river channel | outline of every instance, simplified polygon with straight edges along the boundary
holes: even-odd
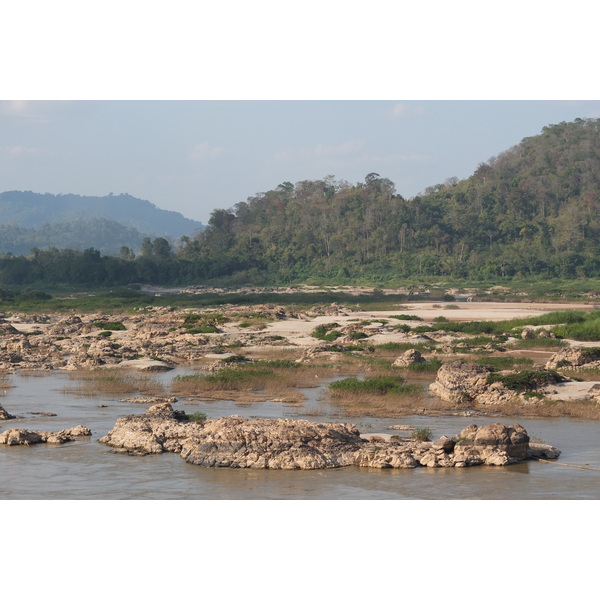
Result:
[[[81,424],[91,429],[94,435],[64,445],[0,446],[0,499],[27,500],[127,499],[244,500],[391,500],[493,499],[497,500],[600,499],[600,472],[555,464],[530,461],[507,467],[477,467],[461,469],[378,469],[351,467],[316,471],[287,471],[208,469],[187,464],[178,455],[167,454],[138,457],[113,452],[97,440],[109,431],[120,416],[145,412],[147,405],[120,401],[124,396],[86,396],[64,390],[74,385],[68,373],[54,372],[42,375],[13,374],[9,376],[10,387],[0,392],[0,404],[19,419],[1,422],[0,429],[19,428],[55,431]],[[559,448],[562,453],[557,462],[600,469],[600,427],[598,423],[568,419],[515,419],[502,419],[503,423],[517,422],[524,426],[529,434]],[[319,398],[320,389],[305,390],[307,400],[301,407],[270,401],[240,404],[230,401],[178,402],[175,407],[190,412],[203,411],[209,419],[235,414],[250,418],[299,418],[320,421],[351,421],[340,417],[336,407]],[[416,415],[400,419],[364,418],[350,420],[364,433],[395,433],[389,426],[400,425],[431,428],[434,436],[455,434],[471,423],[482,424],[492,422],[490,418]],[[182,370],[153,376],[165,383]],[[34,414],[50,412],[57,416]]]

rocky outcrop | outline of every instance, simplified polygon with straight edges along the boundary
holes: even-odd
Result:
[[[555,353],[546,364],[546,369],[554,369],[564,367],[569,369],[590,368],[600,368],[600,347],[569,346],[562,349]]]
[[[288,419],[262,419],[250,420],[240,417],[227,417],[207,422],[200,435],[192,437],[184,443],[181,454],[184,460],[192,464],[208,467],[254,468],[263,469],[319,469],[346,466],[354,464],[355,454],[363,444],[358,431],[355,426],[344,424],[320,423]]]
[[[24,429],[12,429],[4,431],[0,433],[0,444],[9,445],[23,445],[28,446],[32,444],[42,443],[61,444],[73,441],[76,437],[83,436],[92,436],[91,430],[85,427],[78,425],[78,426],[56,432],[36,431]]]
[[[15,419],[16,417],[10,414],[0,405],[0,420],[6,420]]]
[[[174,411],[169,403],[152,406],[145,414],[119,418],[110,432],[99,441],[120,451],[136,454],[171,452],[179,453],[185,461],[198,466],[263,469],[321,469],[351,466],[378,468],[460,467],[479,465],[505,465],[529,458],[529,438],[526,431],[519,425],[506,426],[498,423],[479,427],[475,425],[465,428],[455,439],[444,435],[434,442],[371,435],[365,440],[354,425],[337,423],[318,423],[304,420],[282,419],[250,419],[234,416],[200,422],[190,421],[183,411]]]
[[[183,411],[174,411],[170,403],[152,405],[145,414],[120,417],[111,431],[107,435],[100,438],[99,442],[106,444],[118,450],[138,455],[153,454],[159,454],[163,452],[181,452],[182,443],[189,437],[202,431],[202,424],[191,422]]]

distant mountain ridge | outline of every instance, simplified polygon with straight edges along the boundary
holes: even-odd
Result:
[[[0,252],[25,253],[33,246],[42,248],[51,246],[77,249],[91,247],[107,252],[118,252],[121,246],[126,245],[136,250],[144,237],[163,237],[170,240],[176,240],[183,236],[193,236],[204,228],[203,223],[185,217],[178,212],[160,209],[148,201],[125,194],[102,196],[82,196],[74,194],[43,194],[30,191],[8,191],[0,193]]]

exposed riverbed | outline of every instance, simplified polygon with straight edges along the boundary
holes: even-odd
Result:
[[[11,387],[2,392],[0,404],[19,419],[2,422],[1,429],[20,428],[57,431],[80,424],[92,429],[93,435],[64,445],[0,446],[1,499],[294,499],[363,499],[600,499],[600,471],[585,470],[554,464],[531,461],[508,467],[476,467],[464,469],[446,469],[384,470],[352,467],[313,471],[280,471],[209,469],[186,464],[178,455],[166,454],[138,457],[115,453],[97,441],[109,431],[120,416],[145,412],[147,405],[119,402],[123,396],[89,396],[63,391],[74,384],[67,373],[56,372],[43,375],[14,374],[10,376]],[[250,418],[299,418],[320,421],[351,421],[364,433],[398,433],[389,427],[396,425],[432,428],[434,436],[456,434],[470,423],[483,424],[499,420],[504,423],[518,422],[526,428],[529,434],[559,448],[562,453],[558,462],[600,469],[600,428],[597,422],[568,419],[544,419],[412,416],[399,419],[368,418],[350,419],[341,417],[337,407],[319,398],[319,387],[305,391],[307,398],[303,405],[290,405],[279,402],[238,403],[230,401],[179,402],[174,406],[189,413],[202,410],[210,419],[235,414]],[[165,383],[181,370],[153,376]],[[54,417],[33,414],[55,412]]]

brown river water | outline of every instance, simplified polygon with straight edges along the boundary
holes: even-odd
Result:
[[[196,500],[433,500],[490,500],[600,499],[600,472],[533,461],[507,467],[477,467],[461,469],[441,469],[385,470],[353,467],[313,471],[287,471],[208,469],[187,464],[178,455],[167,454],[139,457],[115,453],[97,440],[109,431],[119,416],[143,413],[148,405],[120,402],[121,396],[86,396],[63,392],[64,388],[74,386],[67,373],[42,375],[10,374],[11,387],[0,392],[0,404],[18,419],[0,423],[1,429],[20,428],[56,431],[79,424],[91,428],[94,436],[62,445],[39,444],[29,447],[0,447],[0,499],[25,500],[31,499],[58,500],[94,499],[167,500],[175,499]],[[517,422],[526,428],[529,434],[559,448],[562,453],[557,462],[600,469],[600,423],[568,419],[515,419],[501,419],[504,423]],[[203,411],[210,419],[235,414],[251,418],[300,418],[318,421],[351,421],[339,417],[335,408],[319,398],[320,389],[304,390],[308,400],[299,408],[275,402],[240,404],[231,401],[179,402],[174,407],[190,412]],[[411,416],[401,419],[362,418],[350,420],[364,433],[393,433],[390,424],[432,428],[434,436],[455,434],[471,423],[483,424],[494,421],[488,418]],[[165,383],[182,370],[155,376]],[[36,412],[54,412],[54,417],[35,415]]]

